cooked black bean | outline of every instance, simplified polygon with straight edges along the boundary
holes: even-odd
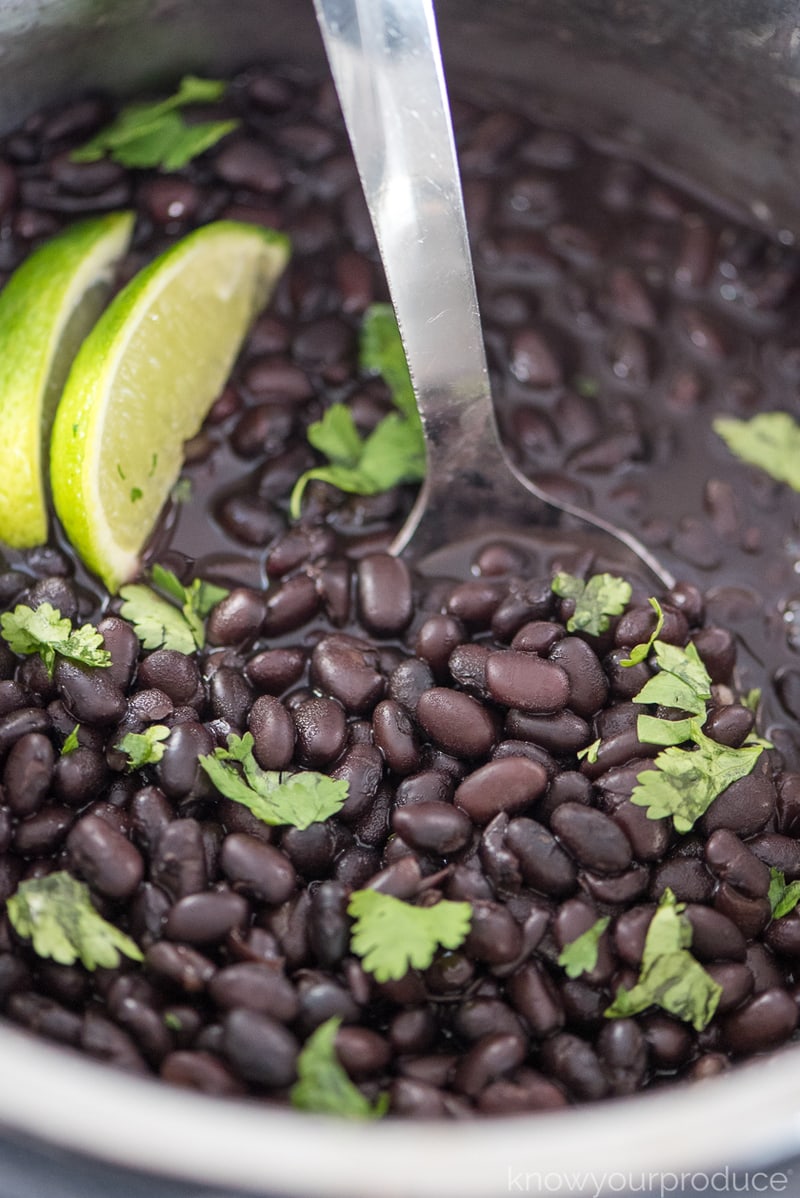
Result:
[[[579,716],[568,710],[549,715],[533,715],[527,712],[513,710],[508,713],[505,724],[506,734],[524,741],[530,741],[555,754],[572,754],[588,746],[593,738],[589,724]]]
[[[167,825],[158,839],[151,860],[151,879],[161,887],[176,901],[185,896],[205,891],[207,883],[207,871],[202,832],[199,822],[189,818],[175,820]]]
[[[296,730],[297,757],[301,764],[314,769],[329,764],[337,758],[345,747],[346,735],[346,722],[344,710],[336,700],[322,697],[307,699],[292,712]]]
[[[247,717],[247,726],[254,739],[253,753],[259,765],[266,770],[284,770],[289,766],[292,760],[295,742],[295,724],[291,716],[279,699],[269,695],[262,695],[255,699]]]
[[[51,719],[48,713],[39,707],[22,707],[9,713],[0,719],[0,756],[4,755],[23,736],[34,733],[45,733],[51,728]]]
[[[138,684],[143,687],[153,687],[164,691],[176,705],[186,704],[191,705],[200,687],[200,675],[196,664],[191,658],[174,650],[160,649],[147,655],[140,664],[138,672]]]
[[[235,890],[271,904],[283,903],[295,889],[296,877],[291,863],[284,854],[268,844],[242,833],[234,833],[226,836],[222,845],[220,864],[222,871]]]
[[[624,832],[607,816],[595,809],[574,803],[565,803],[556,808],[551,817],[551,828],[574,857],[585,867],[604,874],[622,872],[630,866],[632,853],[630,843]]]
[[[15,850],[24,857],[41,857],[54,852],[59,848],[74,820],[76,814],[68,808],[53,804],[45,804],[37,812],[18,823],[13,835],[12,845]]]
[[[720,986],[722,990],[717,1008],[718,1014],[724,1014],[737,1008],[752,994],[754,982],[752,974],[745,964],[733,962],[713,962],[706,966],[706,970],[716,984]]]
[[[164,754],[158,763],[157,770],[160,786],[168,797],[178,799],[188,795],[204,776],[198,761],[199,757],[211,754],[215,746],[213,737],[209,730],[197,721],[188,721],[174,727],[164,746]]]
[[[524,757],[510,757],[493,761],[473,772],[457,787],[454,798],[456,805],[464,810],[475,823],[486,824],[501,811],[510,815],[519,813],[529,808],[544,791],[547,784],[547,772],[540,763]]]
[[[564,1025],[565,1017],[563,1008],[555,985],[539,962],[531,961],[520,967],[507,982],[508,993],[515,1010],[523,1017],[533,1033],[540,1038],[545,1038],[560,1030]]]
[[[576,887],[577,871],[575,864],[546,828],[532,819],[521,818],[510,821],[506,839],[508,846],[517,858],[523,879],[531,887],[547,895],[558,897],[572,893]]]
[[[173,1084],[214,1096],[235,1096],[243,1093],[243,1088],[232,1071],[215,1055],[209,1052],[179,1050],[168,1054],[161,1064],[160,1075],[163,1079]]]
[[[495,701],[532,713],[556,713],[565,706],[570,696],[569,676],[561,667],[534,654],[511,650],[491,652],[486,659],[486,682],[490,695]]]
[[[726,882],[722,882],[715,888],[713,902],[714,908],[735,923],[747,940],[753,939],[765,928],[771,917],[771,908],[768,899],[764,898],[749,899]]]
[[[144,861],[139,851],[126,837],[117,832],[105,821],[93,815],[87,815],[78,820],[73,826],[67,838],[66,844],[69,863],[74,870],[88,881],[92,888],[112,898],[125,898],[133,893],[143,878],[144,870]]]
[[[378,667],[378,654],[368,643],[346,634],[335,634],[321,638],[312,652],[310,678],[317,688],[341,702],[346,710],[355,714],[369,713],[383,694],[386,682]]]
[[[702,861],[692,858],[685,857],[667,860],[656,866],[650,889],[650,898],[660,899],[668,887],[678,900],[692,903],[709,902],[714,891],[714,879]]]
[[[305,664],[305,652],[298,648],[277,648],[264,650],[250,658],[245,667],[245,673],[252,685],[261,690],[273,695],[279,695],[295,684],[302,675]]]
[[[434,681],[432,671],[427,663],[418,658],[409,658],[399,664],[391,673],[388,680],[388,696],[413,713],[423,693],[433,686]]]
[[[299,1046],[294,1036],[277,1021],[259,1012],[238,1007],[226,1015],[223,1024],[223,1048],[228,1059],[240,1075],[246,1079],[270,1088],[280,1088],[291,1084],[296,1078],[296,1063]]]
[[[222,666],[214,671],[209,683],[209,699],[213,715],[218,719],[224,719],[234,728],[243,729],[254,697],[252,689],[241,673],[231,667]]]
[[[305,1035],[331,1017],[338,1016],[345,1023],[357,1022],[359,1015],[359,1008],[345,988],[324,972],[313,970],[304,970],[295,978],[300,1004],[299,1023]]]
[[[169,912],[164,927],[164,934],[171,939],[201,945],[219,942],[235,929],[243,927],[249,915],[249,905],[244,897],[225,887],[210,892],[189,894],[177,900]]]
[[[365,628],[379,636],[403,631],[412,619],[413,602],[410,573],[404,561],[388,554],[369,554],[358,563],[357,578],[357,589],[360,618]]]
[[[126,703],[124,694],[102,668],[85,666],[65,658],[59,657],[54,672],[54,679],[63,700],[78,722],[105,725],[114,723],[121,719],[125,711]]]
[[[6,1010],[9,1017],[32,1031],[65,1044],[78,1045],[82,1030],[82,1021],[81,1016],[53,1001],[32,991],[12,993],[7,1003]]]
[[[55,761],[55,754],[49,738],[40,733],[30,733],[17,740],[7,757],[2,776],[6,802],[16,816],[24,817],[32,814],[42,806],[49,790]]]
[[[746,776],[728,786],[711,804],[698,823],[700,827],[707,836],[719,829],[727,829],[744,839],[760,831],[765,827],[775,811],[777,797],[774,784],[768,777],[754,773]]]
[[[747,847],[750,852],[769,867],[777,869],[782,872],[787,880],[794,880],[800,877],[800,843],[792,837],[775,833],[763,833],[747,839]]]
[[[708,865],[717,878],[727,882],[749,898],[762,898],[766,896],[770,883],[770,869],[750,851],[734,833],[724,829],[718,829],[709,838],[705,847],[705,858]]]
[[[713,908],[690,903],[686,906],[685,915],[692,927],[691,952],[701,961],[714,961],[725,960],[744,962],[746,954],[746,943],[741,931],[729,918]]]
[[[465,847],[472,835],[472,823],[464,812],[447,803],[424,801],[396,809],[392,817],[392,826],[413,848],[440,856],[448,856]]]
[[[348,951],[350,935],[350,923],[347,913],[349,894],[347,887],[338,881],[327,881],[319,884],[311,894],[309,934],[310,947],[318,964],[324,967],[333,969],[340,963]]]
[[[523,1036],[500,1032],[495,1032],[478,1041],[461,1060],[454,1078],[454,1087],[461,1092],[474,1097],[490,1082],[512,1071],[524,1061],[528,1052]]]
[[[390,770],[402,776],[412,774],[417,771],[422,763],[420,745],[410,716],[402,706],[393,699],[388,699],[380,702],[375,708],[372,718],[372,726],[375,745],[381,752]]]
[[[776,988],[764,991],[728,1016],[724,1023],[724,1037],[726,1045],[735,1055],[750,1054],[772,1048],[788,1039],[794,1031],[798,1021],[798,1008],[794,1000],[786,990]]]
[[[603,1097],[608,1093],[609,1085],[598,1057],[591,1045],[579,1037],[562,1032],[545,1041],[541,1049],[541,1059],[558,1080],[577,1098],[595,1100]]]
[[[615,1019],[610,1021],[601,1029],[597,1043],[599,1055],[605,1070],[612,1093],[616,1095],[629,1095],[641,1088],[648,1066],[648,1051],[645,1038],[634,1019]]]
[[[483,756],[489,752],[496,738],[495,724],[488,710],[476,700],[467,695],[441,687],[431,687],[420,696],[416,709],[416,718],[425,733],[439,746],[447,752],[472,758]]]

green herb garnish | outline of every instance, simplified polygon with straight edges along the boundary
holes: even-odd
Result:
[[[564,572],[559,572],[552,581],[552,589],[558,596],[575,601],[575,611],[568,619],[566,627],[569,632],[583,631],[593,636],[598,636],[609,628],[611,616],[621,614],[630,600],[632,591],[630,584],[625,580],[607,573],[592,576],[586,581]]]
[[[569,978],[575,979],[585,972],[590,972],[596,967],[599,950],[599,942],[601,937],[610,923],[610,917],[601,917],[592,926],[563,948],[557,959],[557,964],[564,968]]]
[[[763,470],[777,481],[786,483],[796,491],[800,491],[800,425],[789,413],[781,411],[760,412],[748,421],[725,417],[717,417],[712,423],[713,429],[725,442],[731,452],[742,461]]]
[[[121,954],[140,962],[144,957],[135,942],[103,918],[92,905],[89,888],[64,871],[23,882],[6,903],[10,922],[19,936],[31,940],[33,949],[40,957],[48,958],[65,965],[73,965],[78,959],[89,971],[100,967],[116,969]]]
[[[364,969],[373,974],[378,982],[402,978],[410,968],[426,969],[433,961],[437,948],[455,949],[467,938],[471,923],[472,911],[470,903],[443,900],[430,907],[418,907],[374,890],[365,889],[353,892],[348,905],[348,914],[355,920],[351,938],[351,950],[361,958]]]
[[[685,904],[676,902],[673,892],[667,887],[648,928],[638,980],[631,990],[619,989],[613,1003],[603,1012],[607,1018],[624,1018],[633,1016],[653,1005],[692,1025],[697,1031],[703,1030],[713,1017],[718,1005],[722,990],[689,951],[692,939],[692,927],[684,915]]]
[[[298,480],[291,495],[290,513],[295,520],[300,514],[302,497],[308,483],[314,479],[326,482],[345,492],[366,495],[377,494],[401,483],[422,482],[425,474],[425,450],[423,433],[398,327],[391,306],[384,304],[374,304],[365,313],[360,342],[360,363],[363,370],[383,375],[389,387],[393,404],[399,410],[386,415],[364,439],[358,432],[349,409],[342,403],[333,404],[308,430],[308,438],[313,447],[328,458],[329,464],[307,470]]]
[[[272,826],[290,825],[303,830],[314,823],[324,821],[339,811],[347,798],[349,784],[344,780],[335,780],[323,774],[308,770],[292,773],[262,770],[252,753],[254,741],[249,731],[242,737],[232,733],[227,736],[227,748],[217,747],[212,754],[199,757],[199,763],[221,794],[244,806],[263,822]]]
[[[298,1057],[297,1064],[298,1080],[289,1093],[291,1102],[295,1108],[315,1113],[335,1115],[354,1120],[369,1120],[382,1117],[387,1113],[389,1102],[388,1094],[382,1094],[373,1106],[351,1080],[336,1056],[335,1039],[342,1020],[335,1015],[319,1026],[308,1039]]]
[[[13,612],[7,612],[0,616],[0,634],[14,652],[23,655],[39,654],[52,677],[56,657],[61,656],[93,667],[107,667],[111,661],[110,653],[103,647],[103,638],[94,626],[87,624],[74,630],[71,620],[64,616],[49,603],[42,603],[36,609],[23,605],[17,605]]]
[[[783,872],[771,866],[770,871],[770,882],[768,894],[773,918],[779,919],[791,912],[800,902],[800,881],[794,881],[787,884]]]
[[[598,738],[588,746],[578,751],[576,755],[578,760],[584,759],[593,764],[597,761],[598,753],[602,743],[601,738]]]
[[[127,755],[129,769],[134,770],[149,764],[154,764],[162,760],[165,750],[165,742],[170,734],[170,729],[164,725],[155,724],[147,727],[143,733],[127,733],[115,747],[121,752]]]
[[[80,743],[78,735],[80,726],[76,724],[64,740],[61,750],[61,755],[66,756],[73,752],[78,748]]]
[[[629,657],[620,661],[620,666],[629,667],[638,664],[648,657],[653,646],[662,631],[664,622],[664,613],[659,601],[651,596],[648,601],[656,613],[657,618],[655,627],[648,641],[633,647]]]
[[[196,578],[189,587],[184,587],[174,573],[156,564],[151,573],[152,581],[168,598],[163,597],[150,587],[140,584],[124,586],[120,591],[122,616],[131,622],[145,649],[169,648],[190,655],[205,645],[205,633],[204,620],[214,606],[228,594],[227,590]]]
[[[181,80],[178,90],[173,96],[159,102],[134,104],[124,107],[114,121],[71,155],[72,160],[78,162],[93,162],[107,156],[128,168],[161,168],[167,171],[179,170],[240,125],[237,119],[188,124],[178,110],[190,104],[215,102],[224,94],[227,85],[221,81],[207,80],[188,75]]]

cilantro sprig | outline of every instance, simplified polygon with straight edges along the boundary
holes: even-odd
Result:
[[[653,1005],[692,1025],[698,1031],[704,1030],[714,1016],[723,990],[691,954],[692,928],[684,914],[685,904],[676,902],[674,893],[667,887],[647,931],[638,981],[630,990],[619,989],[613,1003],[603,1012],[607,1018],[623,1018],[633,1016]]]
[[[42,603],[36,609],[23,604],[17,605],[13,612],[5,612],[0,618],[0,634],[14,652],[26,656],[38,653],[52,677],[57,655],[93,667],[107,667],[111,661],[111,654],[103,647],[103,637],[90,623],[74,629],[70,618],[60,616],[61,612],[48,603]]]
[[[292,773],[263,770],[257,763],[253,754],[254,739],[249,732],[242,737],[232,733],[227,736],[227,748],[218,747],[210,755],[199,756],[199,763],[219,792],[228,798],[243,805],[264,823],[273,826],[290,825],[302,830],[317,822],[323,822],[341,809],[347,797],[348,785],[347,780],[335,780],[323,774],[308,770]]]
[[[600,939],[610,923],[610,917],[605,916],[599,919],[589,928],[564,947],[557,958],[558,965],[564,968],[569,979],[575,979],[585,972],[591,972],[597,965]]]
[[[171,730],[167,726],[155,724],[147,727],[143,733],[127,733],[115,747],[128,757],[128,769],[134,770],[149,764],[155,764],[163,758],[166,747],[164,743],[168,738]]]
[[[552,589],[559,597],[575,601],[575,608],[566,625],[568,631],[573,632],[583,631],[592,636],[598,636],[609,628],[611,616],[622,614],[630,600],[633,589],[627,581],[607,573],[592,576],[587,581],[564,572],[558,572],[552,581]]]
[[[796,491],[800,491],[800,425],[789,413],[782,411],[760,412],[748,421],[727,417],[718,417],[712,423],[713,429],[725,442],[730,452],[747,464],[760,468],[777,481],[786,483]]]
[[[371,1103],[351,1080],[336,1055],[335,1039],[342,1020],[335,1016],[328,1019],[315,1030],[306,1042],[298,1057],[297,1064],[298,1080],[290,1092],[290,1101],[295,1108],[315,1113],[335,1115],[354,1120],[372,1120],[384,1116],[388,1110],[389,1096],[385,1093],[381,1094],[375,1104]]]
[[[770,881],[768,896],[773,918],[777,920],[785,916],[795,909],[800,901],[800,881],[794,881],[787,884],[784,873],[776,868],[770,867]]]
[[[237,119],[187,124],[179,110],[191,104],[215,102],[224,94],[227,85],[223,82],[187,75],[181,81],[175,94],[159,102],[131,104],[123,108],[112,123],[71,154],[72,161],[83,163],[93,162],[107,156],[128,168],[161,168],[167,171],[179,170],[241,124]]]
[[[303,494],[309,482],[315,479],[326,482],[345,492],[363,495],[377,494],[401,483],[422,482],[425,474],[425,453],[423,433],[398,327],[391,306],[384,304],[374,304],[366,311],[360,337],[360,365],[363,370],[382,375],[389,386],[392,401],[397,411],[387,414],[365,438],[359,434],[348,406],[337,402],[326,410],[322,418],[310,426],[307,435],[312,446],[328,458],[328,464],[310,469],[301,475],[294,487],[290,501],[290,514],[296,520],[300,514]]]
[[[102,917],[93,906],[88,887],[64,871],[22,882],[6,904],[11,925],[20,937],[31,940],[33,949],[40,957],[48,958],[65,965],[71,965],[79,960],[90,971],[98,967],[115,968],[119,963],[121,954],[136,962],[144,959],[141,951],[134,941]]]
[[[189,587],[184,587],[174,573],[157,564],[151,571],[152,582],[163,594],[144,584],[133,584],[122,587],[119,594],[122,599],[121,613],[133,626],[145,649],[169,648],[189,655],[205,645],[205,619],[212,609],[228,594],[227,590],[200,579],[194,579]]]
[[[378,982],[401,979],[410,968],[425,969],[431,964],[439,947],[450,949],[458,948],[467,937],[471,925],[472,909],[470,903],[442,900],[430,907],[419,907],[371,889],[352,892],[348,906],[348,913],[354,920],[351,937],[351,950],[361,958],[364,969],[373,974]]]

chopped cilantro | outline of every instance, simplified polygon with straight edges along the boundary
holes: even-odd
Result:
[[[770,884],[768,893],[773,919],[779,919],[791,912],[800,902],[800,881],[794,881],[788,884],[782,871],[772,867],[770,871]]]
[[[308,430],[308,438],[313,447],[328,458],[328,464],[308,470],[297,480],[290,499],[290,513],[295,520],[300,514],[303,493],[308,483],[314,479],[326,482],[345,492],[366,495],[377,494],[399,484],[422,481],[425,473],[425,453],[423,433],[398,327],[391,306],[384,304],[374,304],[365,312],[360,341],[360,360],[362,369],[381,374],[387,382],[396,411],[386,415],[364,439],[359,434],[350,411],[344,404],[335,403]]]
[[[648,656],[663,628],[664,620],[663,610],[658,600],[651,596],[648,601],[656,613],[656,624],[652,633],[647,642],[639,644],[632,649],[629,657],[620,661],[620,665],[627,667],[635,665],[645,660]]]
[[[757,715],[762,693],[761,688],[751,688],[739,701],[741,705],[751,711],[753,715]]]
[[[323,774],[308,770],[292,773],[261,770],[252,753],[254,741],[249,731],[242,737],[232,733],[227,736],[227,748],[217,747],[212,754],[199,757],[200,765],[222,795],[244,806],[265,823],[273,826],[290,825],[302,830],[317,822],[322,822],[338,812],[347,798],[349,784],[344,780],[335,780]]]
[[[167,1011],[164,1015],[163,1020],[166,1027],[173,1031],[181,1031],[183,1024],[178,1014],[172,1011]]]
[[[143,493],[141,489],[137,487],[132,487],[130,493],[130,499],[132,503],[133,503],[139,500],[143,497]]]
[[[376,1103],[372,1104],[353,1083],[336,1056],[335,1039],[342,1019],[335,1015],[322,1023],[307,1040],[297,1059],[298,1080],[289,1093],[291,1102],[295,1108],[315,1113],[336,1115],[355,1120],[368,1120],[382,1117],[388,1110],[388,1094],[381,1094]]]
[[[204,619],[215,605],[228,594],[227,590],[196,578],[189,587],[184,587],[172,572],[156,564],[152,571],[152,581],[168,598],[163,597],[150,587],[140,584],[133,584],[121,588],[120,595],[123,600],[121,615],[132,623],[139,638],[146,649],[170,648],[188,655],[205,645]]]
[[[569,978],[575,979],[585,972],[590,972],[596,967],[598,955],[600,939],[610,922],[610,917],[601,917],[592,926],[563,948],[557,959],[557,963],[564,968]]]
[[[352,892],[347,913],[355,920],[351,937],[351,950],[361,958],[364,969],[373,974],[378,982],[402,978],[410,968],[425,969],[432,963],[438,947],[453,949],[461,945],[469,933],[472,912],[470,903],[443,900],[430,907],[417,907],[371,888]]]
[[[127,733],[115,747],[128,756],[128,768],[132,770],[140,768],[148,764],[154,764],[161,760],[165,751],[164,741],[170,736],[170,728],[157,724],[147,727],[143,733]]]
[[[48,958],[65,965],[71,965],[78,960],[90,971],[98,967],[117,968],[121,954],[140,962],[144,957],[135,942],[103,918],[92,905],[89,888],[63,871],[22,882],[7,902],[7,911],[13,927],[20,937],[31,940],[34,951],[41,957]]]
[[[684,915],[685,904],[676,902],[673,892],[667,887],[647,931],[639,977],[631,990],[619,989],[613,1003],[603,1012],[607,1018],[623,1018],[633,1016],[653,1005],[692,1025],[698,1031],[704,1030],[714,1016],[722,990],[689,951],[692,939],[692,927]]]
[[[607,573],[592,576],[585,583],[582,579],[561,571],[553,578],[552,589],[559,597],[575,600],[575,608],[566,625],[569,632],[583,631],[595,637],[608,629],[611,616],[621,614],[630,600],[632,591],[627,581]]]
[[[191,499],[192,495],[192,483],[190,478],[184,476],[178,479],[171,491],[170,495],[172,502],[179,505],[188,503]]]
[[[79,747],[79,740],[78,735],[80,726],[76,724],[64,740],[61,750],[62,757],[68,755]]]
[[[48,603],[43,603],[34,609],[25,605],[17,605],[13,612],[7,612],[0,616],[0,634],[14,652],[23,655],[39,654],[52,676],[56,656],[61,656],[89,666],[106,667],[111,663],[110,653],[103,648],[103,638],[96,628],[88,624],[73,630],[72,622]]]
[[[237,119],[187,124],[178,110],[190,104],[216,101],[223,95],[226,85],[222,82],[186,76],[181,81],[177,92],[165,100],[153,103],[138,103],[124,107],[113,122],[70,156],[75,162],[92,162],[108,156],[125,166],[133,168],[162,168],[167,171],[179,170],[240,125]]]
[[[760,412],[748,421],[725,417],[718,417],[712,422],[713,429],[725,442],[731,452],[746,463],[760,468],[777,481],[786,483],[796,491],[800,491],[800,425],[789,413],[782,411]]]
[[[656,640],[653,647],[659,670],[634,697],[636,703],[656,704],[679,709],[692,715],[705,717],[706,703],[711,697],[711,680],[694,644],[690,643],[684,648]]]
[[[671,745],[655,757],[655,768],[639,773],[630,802],[647,809],[648,818],[655,819],[672,816],[675,830],[682,834],[690,831],[696,820],[704,814],[715,798],[731,784],[751,772],[762,750],[760,745],[744,746],[737,749],[720,744],[704,735],[697,721],[690,721],[690,729],[695,748],[682,749]]]
[[[577,756],[578,760],[586,759],[590,763],[594,764],[597,760],[599,749],[601,745],[601,738],[597,738],[592,744],[578,751]]]

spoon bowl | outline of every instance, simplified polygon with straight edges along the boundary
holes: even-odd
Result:
[[[426,478],[413,509],[391,548],[408,556],[426,573],[456,573],[475,547],[489,538],[523,542],[542,571],[557,569],[607,570],[640,580],[646,589],[671,587],[675,579],[637,539],[596,516],[548,495],[513,467],[502,447],[494,414],[454,138],[432,0],[315,0],[317,15],[381,255],[406,354],[425,438],[427,459]]]

